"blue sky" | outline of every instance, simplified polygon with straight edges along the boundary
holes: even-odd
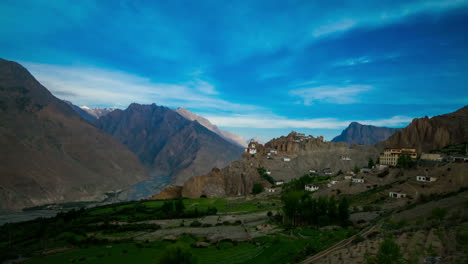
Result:
[[[468,0],[408,1],[172,1],[29,1],[2,0],[0,6],[0,57],[22,63],[57,97],[69,100],[80,106],[125,108],[131,103],[154,103],[174,108],[181,106],[206,117],[221,128],[237,133],[246,138],[257,136],[264,140],[284,135],[293,130],[330,139],[337,135],[352,121],[384,126],[403,127],[415,117],[430,116],[451,112],[468,104]]]

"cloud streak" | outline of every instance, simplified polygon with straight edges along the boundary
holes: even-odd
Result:
[[[364,92],[371,90],[373,87],[369,85],[356,85],[340,86],[324,85],[318,87],[295,89],[290,91],[289,94],[292,96],[296,96],[301,98],[301,102],[305,105],[310,105],[316,102],[324,102],[340,104],[348,104],[357,102],[360,100],[356,97]]]
[[[270,115],[271,116],[249,115],[235,115],[229,116],[207,115],[205,116],[214,124],[218,126],[225,127],[252,128],[297,128],[320,129],[339,129],[347,127],[351,122],[355,121],[367,125],[397,127],[401,127],[406,125],[413,119],[405,116],[395,116],[390,118],[386,118],[373,120],[341,120],[334,118],[324,118],[302,119],[290,119],[285,117]]]
[[[217,97],[218,93],[213,85],[206,81],[199,79],[198,77],[191,81],[179,83],[158,83],[146,78],[118,71],[89,67],[61,66],[24,62],[23,65],[45,86],[54,94],[64,99],[69,100],[76,104],[92,106],[97,106],[101,105],[112,106],[119,108],[125,108],[131,103],[135,102],[148,104],[155,102],[159,104],[171,107],[177,107],[182,106],[190,108],[230,111],[254,111],[262,108],[253,105],[239,104],[226,101]]]

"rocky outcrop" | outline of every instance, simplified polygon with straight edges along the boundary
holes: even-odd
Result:
[[[104,193],[127,187],[144,179],[147,173],[137,157],[111,136],[97,129],[74,112],[70,106],[55,97],[30,74],[27,70],[17,63],[0,59],[0,201],[0,210],[16,210],[26,207],[52,203],[86,200],[98,200],[106,197]]]
[[[422,118],[415,118],[407,127],[402,130],[397,132],[385,141],[377,145],[380,147],[411,147],[417,149],[418,153],[432,151],[430,150],[440,149],[448,145],[462,143],[468,141],[468,106],[466,106],[455,112],[430,118],[426,117]]]
[[[205,118],[195,114],[184,108],[180,107],[175,110],[175,111],[187,119],[191,121],[197,121],[202,125],[225,139],[230,142],[239,146],[244,147],[246,146],[246,142],[245,139],[238,135],[224,130],[219,129],[218,127],[212,124],[209,120]]]
[[[149,200],[157,200],[172,199],[182,197],[182,186],[171,186],[166,188],[159,193],[148,198],[146,199]]]
[[[350,146],[346,143],[325,142],[322,137],[313,137],[293,132],[288,135],[274,139],[264,145],[255,142],[256,154],[245,153],[242,159],[233,162],[223,169],[214,169],[206,174],[188,179],[183,185],[182,196],[190,198],[209,197],[224,197],[250,194],[255,183],[260,183],[266,186],[270,185],[258,173],[257,168],[262,167],[271,172],[271,176],[275,179],[288,181],[308,173],[312,169],[322,170],[329,167],[334,175],[340,170],[344,171],[353,169],[355,165],[362,167],[367,165],[369,158],[376,159],[379,151],[373,146],[361,145],[354,145]]]
[[[385,140],[396,132],[399,129],[393,128],[383,127],[379,127],[368,125],[363,125],[357,122],[352,122],[340,135],[332,139],[332,142],[345,142],[349,144],[375,145],[377,143]]]
[[[240,158],[243,149],[225,140],[196,121],[190,121],[168,108],[155,105],[142,105],[133,103],[125,110],[116,110],[98,119],[96,123],[97,127],[112,135],[124,144],[139,157],[140,161],[149,169],[153,177],[168,177],[172,183],[181,184],[190,177],[207,173],[214,167],[224,167],[232,161]]]
[[[243,195],[250,194],[255,183],[264,183],[257,171],[257,164],[250,163],[246,160],[234,161],[228,166],[222,169],[215,168],[207,174],[191,178],[184,183],[181,196],[189,198],[212,197],[221,197]]]

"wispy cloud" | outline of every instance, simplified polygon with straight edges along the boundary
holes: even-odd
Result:
[[[197,77],[191,81],[179,83],[158,83],[146,78],[118,71],[89,67],[61,66],[32,63],[25,63],[22,64],[32,72],[35,77],[54,94],[60,97],[81,105],[86,105],[90,106],[103,105],[125,108],[132,102],[145,103],[155,103],[171,107],[177,107],[182,106],[190,108],[207,109],[216,109],[226,111],[253,111],[261,108],[253,105],[238,104],[226,101],[217,97],[218,93],[212,84]]]
[[[320,129],[339,129],[347,127],[351,122],[356,121],[362,124],[378,126],[399,127],[404,126],[411,122],[412,118],[404,116],[396,116],[389,118],[370,120],[341,120],[334,118],[295,119],[292,119],[280,116],[271,115],[267,116],[263,115],[233,115],[229,116],[207,115],[205,116],[213,123],[219,126],[224,127],[258,128],[297,128]]]
[[[294,89],[289,92],[290,95],[300,97],[302,103],[306,105],[310,105],[316,102],[322,102],[342,104],[347,104],[354,103],[359,101],[358,95],[364,92],[371,90],[373,87],[369,85],[357,85],[339,86],[325,85],[316,87],[308,88]]]

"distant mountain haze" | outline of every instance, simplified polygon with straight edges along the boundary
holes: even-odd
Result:
[[[125,145],[138,156],[141,162],[150,170],[153,177],[170,177],[172,182],[181,183],[189,177],[206,173],[214,167],[223,167],[232,161],[240,158],[243,148],[226,140],[202,125],[197,121],[190,121],[175,111],[155,104],[149,105],[142,105],[133,103],[125,110],[116,110],[98,119],[96,123],[97,127],[112,135]]]
[[[86,106],[81,106],[80,109],[81,109],[89,114],[93,116],[97,119],[98,119],[101,117],[106,115],[115,110],[116,109],[110,108],[90,108]]]
[[[416,118],[405,128],[397,132],[385,141],[378,144],[381,147],[411,147],[416,148],[418,152],[427,152],[433,150],[440,149],[448,145],[462,143],[468,141],[468,105],[454,112],[429,118],[427,117],[420,118]]]
[[[0,207],[0,211],[17,210],[26,207],[52,203],[86,200],[99,200],[105,198],[105,193],[127,187],[145,179],[146,171],[136,156],[122,144],[109,135],[96,128],[82,118],[66,103],[55,97],[30,74],[27,70],[17,63],[0,59]]]
[[[84,119],[91,123],[94,123],[97,119],[95,115],[92,115],[86,111],[79,107],[75,105],[71,102],[66,100],[62,100],[66,103],[79,115]]]
[[[207,119],[201,116],[197,115],[182,107],[178,107],[175,111],[187,119],[193,121],[197,121],[202,125],[227,140],[242,147],[246,147],[247,145],[246,140],[240,136],[231,132],[219,129],[216,125],[214,125]]]
[[[374,126],[370,125],[364,125],[357,122],[353,122],[349,124],[349,125],[340,135],[332,139],[332,142],[345,142],[349,144],[374,145],[379,142],[385,140],[392,135],[398,130],[397,128],[379,127]]]

